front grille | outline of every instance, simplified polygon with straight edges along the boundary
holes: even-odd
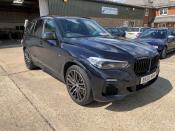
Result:
[[[134,65],[134,69],[135,73],[137,76],[141,76],[147,74],[147,73],[152,71],[156,69],[158,65],[159,61],[159,57],[157,56],[153,58],[143,58],[136,60],[135,64]]]

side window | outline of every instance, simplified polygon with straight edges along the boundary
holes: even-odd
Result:
[[[172,30],[171,33],[171,35],[175,36],[175,30]]]
[[[34,31],[34,35],[37,37],[41,37],[42,36],[43,28],[43,20],[38,20],[35,27]]]
[[[45,27],[44,32],[56,32],[56,27],[55,23],[51,20],[45,22]]]
[[[32,35],[35,24],[35,22],[33,21],[29,22],[28,23],[28,24],[25,30],[25,33],[29,35]]]

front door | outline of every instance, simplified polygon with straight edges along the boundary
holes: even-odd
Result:
[[[42,56],[43,58],[42,59],[45,66],[50,70],[55,73],[59,73],[58,72],[60,66],[59,61],[59,57],[61,57],[60,52],[61,52],[61,48],[59,46],[59,42],[56,40],[42,40],[42,52],[43,56]],[[48,20],[48,19],[44,21],[44,29],[43,33],[48,32],[52,32],[56,33],[56,26],[53,20]]]
[[[168,42],[169,40],[168,45],[168,50],[174,50],[175,48],[175,30],[171,30],[168,36],[169,37],[168,40],[169,38]]]

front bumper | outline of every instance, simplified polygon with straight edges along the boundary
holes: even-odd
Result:
[[[91,81],[92,85],[91,85],[93,93],[94,99],[97,101],[104,102],[108,102],[122,99],[128,95],[138,91],[152,84],[157,80],[159,73],[159,68],[158,68],[153,71],[143,76],[136,76],[134,72],[131,70],[119,70],[103,71],[99,71],[97,72],[101,74],[95,75],[97,73],[96,70],[91,78]],[[154,73],[155,72],[157,72],[157,76],[154,79],[143,85],[140,84],[141,78],[147,75]]]

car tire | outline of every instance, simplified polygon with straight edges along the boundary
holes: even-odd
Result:
[[[89,78],[84,70],[80,67],[76,65],[71,66],[68,70],[67,70],[65,78],[67,89],[69,94],[73,101],[82,106],[88,105],[89,104],[93,102],[93,98],[92,91],[90,84],[90,82]]]
[[[167,47],[165,47],[162,51],[161,55],[161,59],[165,59],[167,56]]]
[[[28,49],[24,49],[24,59],[26,66],[29,70],[32,70],[37,68],[34,64],[31,58],[31,56]]]

